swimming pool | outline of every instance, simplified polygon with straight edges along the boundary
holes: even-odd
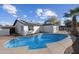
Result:
[[[37,49],[46,48],[46,43],[51,43],[56,42],[62,40],[66,37],[68,36],[64,34],[40,34],[33,36],[28,36],[30,37],[25,36],[17,37],[6,42],[5,41],[4,47],[7,48],[16,48],[24,46],[28,46],[28,49]]]

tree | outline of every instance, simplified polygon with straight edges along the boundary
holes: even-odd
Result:
[[[71,27],[72,25],[72,21],[70,20],[66,20],[64,21],[66,26],[67,27]]]
[[[56,17],[54,16],[50,18],[44,23],[48,24],[52,24],[55,25],[60,23],[58,22]]]
[[[77,23],[76,16],[78,16],[79,14],[79,8],[75,8],[70,10],[69,11],[69,12],[64,14],[64,17],[71,17],[72,19],[72,33],[75,34],[77,33]]]

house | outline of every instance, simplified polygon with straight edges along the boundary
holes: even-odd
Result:
[[[15,25],[15,32],[21,35],[26,35],[32,33],[38,33],[39,32],[39,28],[40,28],[39,24],[34,24],[30,22],[27,22],[23,20],[16,20],[13,25],[14,27]]]
[[[13,26],[0,26],[0,36],[5,35],[9,35],[14,33],[15,27]]]
[[[59,26],[58,25],[46,24],[41,24],[29,22],[27,22],[23,20],[18,20],[18,19],[14,22],[13,26],[15,26],[15,32],[21,35],[24,35],[37,33],[41,32],[48,33],[55,33],[59,30]]]

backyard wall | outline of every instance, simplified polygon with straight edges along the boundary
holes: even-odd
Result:
[[[0,29],[0,36],[5,35],[10,35],[10,29]]]

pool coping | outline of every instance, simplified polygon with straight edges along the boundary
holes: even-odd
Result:
[[[64,52],[66,49],[67,48],[70,46],[76,41],[76,37],[75,36],[73,36],[74,40],[71,39],[71,36],[69,34],[67,38],[64,39],[56,42],[53,42],[53,43],[47,43],[46,45],[47,45],[48,48],[51,52],[55,54],[64,54]],[[59,46],[62,47],[62,49],[60,47],[61,51],[60,52],[57,52],[57,50],[54,51],[54,52],[53,52],[53,48],[55,47],[56,48],[59,47]],[[66,45],[62,46],[63,44],[62,43],[66,44]],[[49,47],[52,46],[52,48]],[[55,45],[54,47],[53,45]],[[58,46],[55,46],[58,45]],[[67,44],[68,43],[68,45]],[[64,50],[62,51],[62,50]],[[59,49],[58,50],[59,50]]]

